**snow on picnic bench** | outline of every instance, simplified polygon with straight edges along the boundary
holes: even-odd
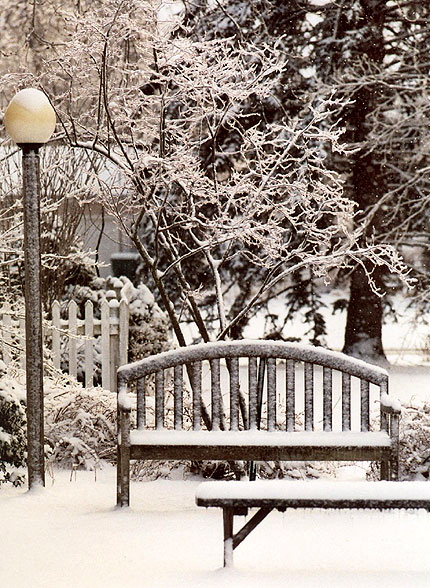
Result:
[[[430,485],[426,482],[400,482],[384,481],[378,482],[360,481],[318,480],[296,481],[267,480],[263,481],[244,482],[226,481],[203,482],[196,488],[196,499],[201,500],[246,499],[265,500],[281,500],[286,498],[294,500],[322,500],[331,501],[353,499],[370,501],[375,500],[400,501],[417,500],[428,500],[430,506]]]

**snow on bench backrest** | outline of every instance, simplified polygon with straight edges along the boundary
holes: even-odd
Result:
[[[297,398],[303,405],[303,420],[301,427],[305,430],[314,430],[321,419],[316,413],[316,395],[322,401],[322,429],[331,432],[333,425],[333,401],[341,403],[341,430],[352,430],[352,403],[359,414],[360,431],[368,431],[370,427],[370,384],[377,388],[377,400],[388,393],[388,375],[386,370],[336,352],[306,345],[269,341],[244,341],[205,343],[162,353],[121,367],[118,371],[118,390],[123,392],[129,383],[136,382],[137,400],[137,427],[188,429],[198,430],[202,427],[214,430],[262,429],[296,431],[298,424]],[[146,385],[153,378],[153,386]]]

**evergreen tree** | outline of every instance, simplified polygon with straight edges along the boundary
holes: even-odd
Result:
[[[346,129],[345,138],[354,150],[347,158],[332,155],[332,165],[346,176],[346,194],[357,203],[356,225],[365,227],[360,239],[366,242],[389,242],[401,249],[404,244],[416,247],[422,246],[422,235],[428,232],[427,198],[429,181],[427,132],[429,108],[424,97],[428,92],[429,8],[422,2],[391,2],[387,0],[354,0],[350,2],[328,3],[320,9],[320,21],[316,28],[311,54],[318,82],[324,87],[330,87],[336,95],[348,100],[349,104],[340,111],[339,116]],[[389,290],[391,277],[383,267],[358,263],[350,275],[350,291],[344,349],[346,353],[381,362],[385,360],[382,344],[383,294]],[[367,279],[370,275],[374,285]]]
[[[345,126],[344,140],[352,147],[346,157],[335,153],[327,153],[329,164],[346,178],[345,192],[356,204],[355,225],[361,244],[390,242],[402,252],[404,244],[419,251],[428,244],[428,206],[427,197],[429,184],[427,127],[429,118],[428,91],[429,7],[418,1],[396,3],[385,0],[353,0],[325,3],[296,0],[281,3],[268,0],[250,3],[219,1],[201,2],[188,12],[188,24],[197,36],[215,38],[228,35],[239,41],[252,38],[257,43],[274,43],[277,38],[279,54],[289,63],[276,89],[276,98],[259,105],[263,117],[272,119],[297,114],[310,91],[329,93],[347,103],[333,115]],[[350,285],[344,352],[378,362],[386,361],[381,339],[384,305],[383,294],[390,290],[392,276],[381,266],[359,261],[348,274]],[[415,264],[414,269],[422,285],[426,277],[421,264]]]

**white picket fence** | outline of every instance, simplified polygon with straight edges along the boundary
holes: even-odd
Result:
[[[67,312],[67,319],[61,319],[60,304],[57,300],[52,304],[52,320],[45,322],[44,329],[47,349],[51,355],[55,369],[66,371],[72,377],[76,378],[80,375],[86,388],[94,385],[98,366],[101,372],[101,386],[107,390],[116,391],[116,371],[119,366],[128,362],[129,308],[128,301],[124,298],[118,300],[113,291],[109,291],[100,305],[100,319],[95,318],[95,309],[91,300],[85,303],[85,315],[83,319],[78,319],[78,305],[73,300],[68,303]],[[23,317],[15,317],[10,308],[4,306],[0,311],[1,347],[3,361],[7,363],[17,359],[25,369],[25,321]]]

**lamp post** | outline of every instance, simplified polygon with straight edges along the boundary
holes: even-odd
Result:
[[[43,382],[43,338],[41,292],[40,213],[40,197],[39,148],[50,139],[55,129],[56,119],[55,113],[46,95],[37,89],[29,88],[17,93],[10,103],[4,115],[4,124],[7,132],[22,150],[24,233],[25,283],[26,364],[27,424],[27,448],[28,482],[29,488],[40,485],[45,486],[44,463],[44,413]]]

